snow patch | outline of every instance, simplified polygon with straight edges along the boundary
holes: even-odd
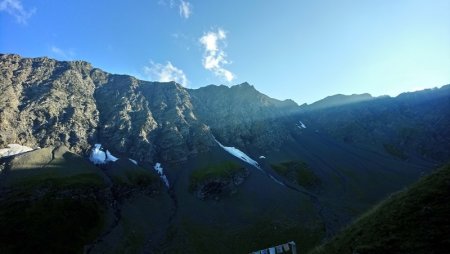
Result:
[[[100,144],[95,144],[94,147],[93,147],[89,158],[91,162],[92,162],[95,164],[104,164],[108,162],[113,162],[117,160],[118,160],[118,158],[112,155],[108,150],[104,151],[103,152],[102,145]]]
[[[281,185],[286,186],[284,183],[278,180],[273,176],[269,174],[269,177],[277,183]]]
[[[234,147],[229,147],[223,146],[220,142],[215,139],[215,140],[223,149],[231,154],[236,157],[244,161],[245,162],[250,164],[262,171],[274,181],[279,184],[285,186],[286,186],[284,183],[278,180],[269,173],[263,170],[258,163],[243,152],[238,149]],[[262,159],[261,157],[265,158],[265,156],[261,156],[258,158]]]
[[[230,147],[224,146],[219,142],[216,140],[215,140],[223,149],[229,153],[245,162],[250,164],[261,170],[262,170],[258,163],[243,152],[238,149],[234,147]]]
[[[31,148],[26,146],[23,146],[19,144],[9,144],[8,143],[7,148],[0,149],[0,158],[9,156],[21,154],[27,152],[34,150],[34,149]]]
[[[137,161],[130,158],[128,158],[129,160],[130,161],[136,165],[138,165]]]
[[[94,147],[91,152],[89,160],[95,164],[104,164],[106,159],[106,154],[105,152],[101,150],[101,144],[95,144]]]
[[[299,123],[296,124],[297,127],[301,129],[306,129],[307,128],[305,124],[301,121],[299,119]]]
[[[156,163],[154,167],[154,169],[158,174],[167,187],[169,188],[169,182],[167,177],[164,173],[162,166],[161,168],[161,163]]]
[[[113,162],[118,160],[118,158],[114,156],[107,150],[106,151],[106,161],[109,162],[107,161],[111,161]]]

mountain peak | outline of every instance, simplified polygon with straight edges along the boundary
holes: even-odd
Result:
[[[334,107],[361,102],[371,100],[375,98],[373,96],[368,93],[364,93],[362,94],[353,94],[351,95],[337,94],[325,97],[325,98],[315,102],[309,105],[308,106],[309,109],[321,109]]]
[[[235,85],[235,86],[240,87],[249,87],[254,88],[254,86],[249,84],[248,82],[243,82],[243,83]]]

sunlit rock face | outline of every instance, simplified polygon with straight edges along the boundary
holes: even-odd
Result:
[[[78,61],[70,62],[61,62],[46,58],[22,58],[17,55],[0,55],[0,89],[2,93],[0,100],[0,147],[12,143],[17,143],[31,147],[39,146],[43,147],[64,144],[78,153],[90,147],[89,143],[94,137],[96,128],[98,124],[98,113],[93,96],[95,86],[91,77],[92,66],[85,62]]]
[[[80,61],[65,62],[46,58],[22,58],[17,55],[0,55],[0,67],[2,72],[0,86],[2,93],[0,100],[0,147],[12,143],[20,143],[31,147],[38,146],[65,145],[73,151],[88,155],[93,144],[100,143],[111,152],[120,156],[126,155],[140,161],[182,161],[194,154],[206,151],[217,145],[211,135],[211,129],[222,142],[243,148],[250,143],[258,147],[271,147],[279,145],[290,136],[279,123],[280,119],[298,107],[293,101],[279,101],[265,96],[246,83],[229,88],[224,86],[210,86],[196,90],[189,90],[173,82],[162,83],[142,81],[126,75],[113,75],[92,67],[89,63]]]
[[[210,138],[208,127],[196,118],[189,94],[183,87],[173,82],[163,83],[141,81],[129,76],[110,74],[94,68],[88,63],[79,61],[63,62],[47,58],[22,58],[17,55],[0,55],[0,89],[2,93],[0,100],[0,148],[12,143],[19,143],[29,147],[65,145],[74,151],[88,156],[93,145],[99,142],[113,154],[126,155],[139,161],[147,161],[152,162],[158,158],[164,161],[175,161],[186,160],[190,155],[207,150],[216,143]]]

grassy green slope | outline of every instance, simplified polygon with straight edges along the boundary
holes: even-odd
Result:
[[[425,177],[408,189],[395,194],[378,205],[357,220],[328,243],[315,249],[311,254],[325,253],[329,254],[336,253],[342,254],[349,253],[369,254],[376,253],[448,253],[450,245],[450,164],[430,175]]]
[[[145,189],[145,188],[157,190],[162,187],[162,183],[159,177],[152,168],[144,168],[134,164],[127,159],[119,159],[108,168],[105,172],[111,179],[116,188],[131,188],[138,189],[140,188]]]
[[[0,253],[82,253],[84,245],[95,239],[102,229],[104,222],[105,202],[97,200],[101,196],[100,191],[106,187],[101,171],[82,158],[62,148],[53,149],[45,148],[17,156],[9,163],[9,169],[2,176],[0,184]]]
[[[232,178],[232,175],[246,170],[242,166],[232,161],[226,161],[226,162],[210,165],[206,167],[198,169],[192,172],[190,179],[190,185],[189,189],[191,190],[195,189],[197,185],[208,180],[216,178]]]
[[[312,188],[320,184],[320,180],[309,167],[305,162],[299,161],[286,161],[281,163],[276,164],[272,164],[271,167],[279,174],[286,177],[290,181],[298,184],[306,188]]]

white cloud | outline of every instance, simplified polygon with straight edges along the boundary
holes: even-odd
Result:
[[[55,46],[51,46],[51,51],[55,56],[63,59],[64,60],[71,60],[74,58],[75,54],[75,53],[72,49],[64,50],[60,48]]]
[[[222,66],[230,63],[226,58],[226,54],[223,49],[226,45],[226,32],[219,28],[217,32],[211,31],[206,33],[199,39],[200,43],[204,46],[204,53],[202,61],[203,67],[208,70],[211,70],[216,75],[223,78],[229,82],[233,80],[236,76]]]
[[[144,66],[144,73],[147,77],[147,78],[151,80],[155,80],[161,82],[167,82],[174,81],[186,87],[188,85],[188,81],[186,76],[182,70],[172,65],[173,64],[169,61],[165,64],[155,63],[151,61],[149,66]]]
[[[180,16],[186,19],[188,19],[192,13],[192,7],[190,3],[186,1],[182,0],[180,0],[179,9]]]
[[[21,0],[1,0],[0,5],[0,11],[4,11],[15,17],[18,23],[23,24],[27,24],[27,20],[35,13],[36,9],[26,10],[23,6]]]

